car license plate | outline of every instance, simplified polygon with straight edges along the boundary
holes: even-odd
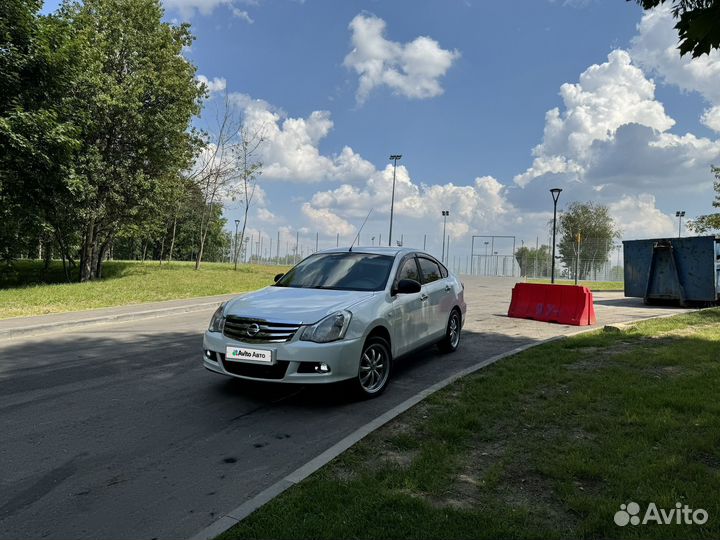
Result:
[[[232,347],[230,346],[226,348],[226,360],[229,361],[248,362],[252,363],[273,364],[273,355],[271,350],[237,347]]]

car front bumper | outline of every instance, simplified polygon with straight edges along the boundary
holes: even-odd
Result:
[[[328,343],[316,343],[308,341],[301,341],[295,336],[287,343],[246,343],[231,339],[218,332],[205,332],[203,343],[203,364],[208,370],[228,376],[244,379],[284,383],[315,384],[332,383],[354,378],[358,375],[359,361],[363,343],[363,339],[344,339]],[[273,351],[274,364],[270,365],[224,359],[227,346],[269,350]],[[330,372],[324,373],[312,370],[320,364],[327,364]]]

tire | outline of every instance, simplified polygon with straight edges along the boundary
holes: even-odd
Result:
[[[360,357],[358,370],[358,374],[355,380],[355,387],[359,395],[364,398],[371,398],[380,395],[385,389],[389,380],[392,366],[392,361],[390,349],[388,342],[384,339],[378,336],[371,336],[366,341],[363,347]]]
[[[453,309],[450,314],[446,329],[446,333],[442,340],[437,344],[440,351],[444,353],[450,353],[455,352],[458,348],[460,343],[461,329],[461,318],[460,313],[457,309]]]

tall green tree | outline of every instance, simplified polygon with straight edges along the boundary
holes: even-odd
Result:
[[[79,133],[80,146],[76,153],[74,173],[67,185],[75,200],[75,215],[81,224],[80,269],[81,282],[101,277],[102,263],[113,238],[124,225],[137,222],[139,214],[152,206],[151,201],[163,198],[163,178],[175,176],[188,167],[196,151],[197,137],[189,128],[192,117],[199,113],[204,90],[196,84],[194,66],[182,56],[183,48],[190,45],[193,39],[187,25],[175,26],[162,21],[163,11],[159,0],[86,0],[82,3],[65,0],[56,18],[67,24],[70,34],[66,48],[73,51],[73,59],[82,69],[72,71],[74,91],[63,97],[63,111],[75,120]]]
[[[720,213],[712,213],[714,214],[702,215],[688,222],[688,228],[698,233],[703,234],[713,231],[720,230]],[[720,167],[711,166],[711,172],[715,175],[714,185],[715,197],[712,206],[716,208],[720,208]]]
[[[576,262],[579,255],[578,275],[579,279],[586,279],[592,270],[600,270],[607,262],[615,240],[620,237],[620,232],[617,228],[606,206],[592,202],[583,203],[575,202],[569,204],[566,210],[560,215],[558,227],[559,239],[558,250],[562,262],[573,274],[576,267]],[[580,239],[578,251],[578,234]]]
[[[550,275],[550,260],[551,256],[547,245],[543,245],[538,248],[524,246],[516,250],[515,257],[520,268],[521,276],[532,276],[537,277]]]
[[[668,1],[671,2],[673,15],[677,21],[675,28],[678,32],[679,38],[679,49],[681,56],[691,52],[693,57],[698,57],[704,54],[709,54],[711,50],[720,48],[720,0],[634,0],[645,9],[652,9]]]
[[[0,251],[4,259],[9,261],[21,254],[27,256],[30,252],[27,244],[35,244],[44,237],[48,222],[46,214],[67,215],[62,194],[55,192],[55,186],[72,177],[73,154],[78,147],[77,132],[74,123],[62,117],[60,104],[63,96],[72,89],[68,82],[69,58],[57,53],[67,38],[67,29],[57,19],[39,16],[38,11],[42,3],[38,0],[4,0],[0,4],[0,220],[3,224],[3,230],[0,234]],[[38,203],[43,198],[53,204],[44,208]],[[56,228],[56,235],[64,239],[64,235]]]

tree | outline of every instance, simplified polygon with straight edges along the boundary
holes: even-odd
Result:
[[[524,246],[516,250],[515,257],[520,268],[521,276],[526,276],[531,275],[535,277],[546,276],[550,275],[549,266],[550,256],[549,246],[543,245],[538,248],[530,248]]]
[[[61,98],[68,90],[69,59],[58,51],[67,38],[66,27],[56,19],[37,15],[42,2],[35,0],[4,0],[0,5],[0,219],[4,229],[0,235],[0,251],[7,262],[21,254],[28,255],[27,245],[45,241],[49,214],[67,217],[66,200],[55,188],[72,175],[72,154],[78,145],[77,132],[72,122],[62,118],[59,109]],[[68,238],[59,226],[55,231],[59,241]],[[53,203],[44,209],[38,204],[44,197]],[[66,218],[59,218],[58,222],[64,222]]]
[[[715,214],[702,215],[694,220],[688,222],[688,228],[700,234],[708,233],[714,230],[720,230],[720,213],[713,213]],[[715,175],[714,185],[715,197],[712,206],[716,208],[720,208],[720,167],[711,166],[711,172]]]
[[[558,231],[560,238],[558,246],[560,257],[563,263],[573,274],[579,256],[578,279],[586,279],[591,270],[598,270],[607,262],[615,240],[620,237],[620,233],[611,217],[606,206],[592,202],[583,203],[573,202],[568,207],[561,215],[559,219]],[[578,235],[580,235],[579,250],[578,254]]]
[[[86,0],[82,3],[65,0],[56,18],[66,23],[74,62],[83,68],[73,71],[73,91],[63,97],[63,112],[73,118],[79,130],[80,147],[77,151],[73,177],[68,179],[68,188],[74,199],[74,214],[81,225],[80,280],[85,281],[101,277],[102,265],[112,240],[124,225],[133,222],[152,200],[161,197],[161,179],[175,175],[189,166],[197,141],[194,132],[188,129],[191,118],[199,112],[203,91],[195,82],[195,67],[182,56],[183,48],[190,45],[193,39],[187,25],[175,26],[162,22],[163,12],[159,0]]]
[[[238,256],[242,251],[248,219],[248,215],[256,189],[256,185],[257,178],[261,173],[262,163],[255,158],[255,154],[264,140],[262,134],[251,130],[244,126],[240,131],[237,160],[240,176],[239,192],[243,210],[242,228],[239,237],[240,241],[236,242],[234,255],[234,260],[237,261]]]
[[[249,212],[256,189],[256,181],[261,172],[262,165],[255,156],[264,140],[261,132],[244,126],[240,114],[226,93],[223,102],[217,109],[215,130],[205,136],[203,151],[199,155],[190,176],[202,192],[204,199],[203,209],[199,224],[198,247],[195,270],[199,269],[202,259],[208,232],[214,225],[215,215],[211,210],[222,202],[223,198],[240,199],[243,206],[243,222],[241,239],[244,238]]]
[[[674,18],[678,20],[675,26],[679,36],[679,48],[681,56],[691,52],[693,57],[698,57],[704,54],[709,54],[711,50],[720,48],[720,0],[672,0],[672,11]],[[669,0],[634,0],[647,11]]]

